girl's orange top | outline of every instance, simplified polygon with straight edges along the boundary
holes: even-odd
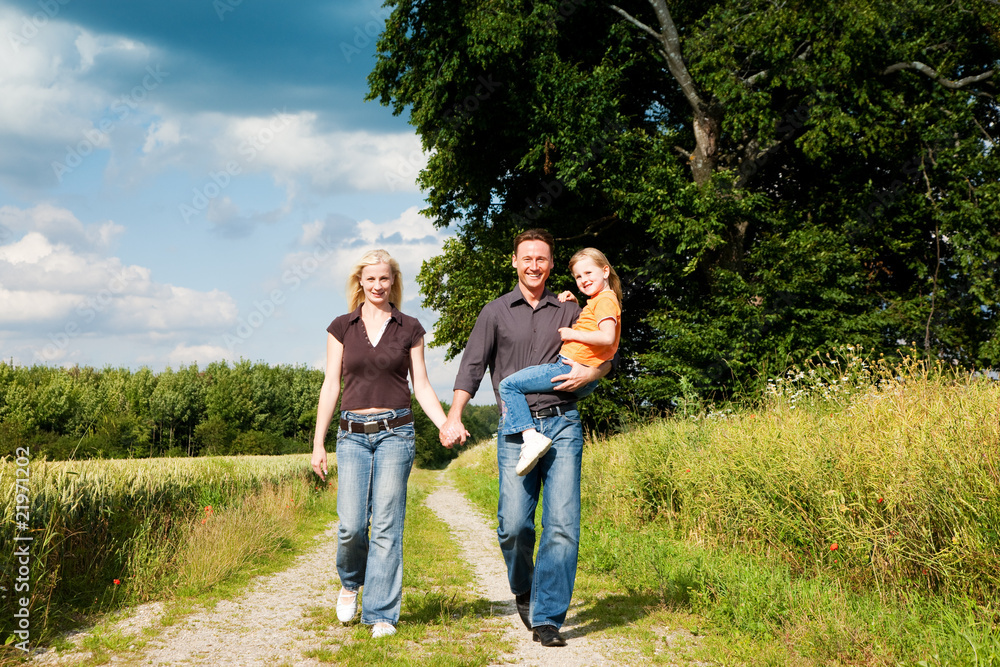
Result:
[[[612,358],[617,350],[621,332],[621,309],[616,296],[612,290],[605,290],[588,300],[572,329],[582,331],[597,331],[599,323],[605,319],[613,319],[615,323],[615,339],[611,345],[603,346],[589,345],[574,341],[564,343],[560,351],[561,355],[585,365],[595,367]]]

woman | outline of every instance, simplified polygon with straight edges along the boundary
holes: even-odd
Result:
[[[428,417],[440,428],[447,418],[427,377],[423,351],[423,328],[415,318],[402,314],[397,308],[402,298],[402,278],[398,263],[384,249],[366,252],[354,268],[346,284],[350,312],[335,319],[328,328],[326,373],[318,401],[312,468],[324,481],[327,470],[326,437],[339,397],[341,410],[336,449],[339,517],[337,565],[342,585],[337,604],[337,618],[344,623],[355,618],[358,590],[364,585],[361,623],[373,626],[373,638],[395,634],[402,600],[402,543],[407,481],[415,456],[415,436],[407,377],[409,371],[415,396]]]

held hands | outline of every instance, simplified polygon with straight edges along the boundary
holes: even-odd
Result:
[[[460,419],[450,418],[443,423],[439,429],[439,439],[442,446],[451,449],[455,444],[464,445],[470,434],[465,428]]]
[[[560,302],[566,302],[571,300],[577,303],[577,297],[571,291],[567,290],[558,295],[557,298]]]

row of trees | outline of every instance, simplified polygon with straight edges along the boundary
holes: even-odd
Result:
[[[173,455],[274,454],[311,451],[317,401],[324,371],[300,366],[278,366],[242,361],[231,365],[223,361],[211,363],[201,370],[195,365],[154,373],[150,369],[26,367],[0,363],[0,440],[6,443],[15,439],[32,444],[34,453],[56,459],[99,457],[147,457]],[[439,465],[454,455],[439,446],[433,425],[413,402],[418,421],[418,464],[427,467]],[[496,407],[474,407],[467,426],[477,438],[489,437],[496,427]],[[336,431],[328,432],[328,449],[333,451]]]
[[[440,313],[433,340],[459,355],[483,303],[514,284],[510,240],[525,227],[546,227],[557,237],[557,268],[581,245],[604,249],[625,283],[623,346],[628,365],[602,397],[611,416],[627,403],[668,407],[685,390],[725,399],[817,351],[848,343],[886,354],[915,343],[922,354],[970,368],[1000,365],[1000,151],[1000,109],[995,98],[1000,67],[1000,4],[994,0],[853,0],[845,3],[810,0],[507,0],[458,3],[388,0],[392,11],[380,40],[368,96],[408,115],[430,157],[418,180],[429,196],[425,213],[457,234],[418,276],[426,304]],[[573,286],[567,271],[556,269],[551,286],[556,290]]]

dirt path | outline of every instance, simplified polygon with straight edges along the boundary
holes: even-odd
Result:
[[[334,608],[340,583],[335,565],[336,525],[331,525],[316,541],[316,545],[298,557],[289,569],[257,579],[238,599],[220,601],[212,608],[198,608],[172,625],[162,625],[163,603],[143,605],[107,634],[140,635],[143,628],[150,627],[157,629],[140,652],[109,656],[109,665],[200,665],[252,667],[256,666],[311,667],[324,664],[313,658],[304,657],[306,653],[353,631],[351,626],[322,624],[311,630],[307,617],[309,608]],[[579,633],[574,622],[576,609],[571,608],[563,633],[570,645],[559,648],[545,648],[534,642],[516,614],[495,532],[461,493],[441,474],[439,487],[426,498],[426,504],[452,529],[464,557],[474,569],[478,594],[494,602],[499,615],[485,622],[502,624],[515,652],[503,657],[503,664],[574,666],[625,664],[604,657],[616,654],[610,645]],[[72,665],[93,656],[82,648],[86,632],[70,638],[78,650],[58,654],[52,650],[35,656],[32,662],[39,665]]]
[[[513,664],[561,667],[623,664],[604,657],[615,654],[612,645],[578,634],[573,606],[561,631],[567,642],[567,647],[545,648],[532,641],[532,635],[525,628],[517,613],[507,579],[506,568],[498,545],[496,532],[462,494],[456,490],[442,473],[439,477],[441,485],[426,498],[426,503],[452,530],[460,547],[462,556],[473,568],[476,580],[477,594],[492,602],[498,613],[497,621],[504,624],[507,637],[515,646],[514,653],[504,656],[506,664]]]
[[[324,640],[348,631],[345,626],[327,627],[320,632],[303,629],[303,620],[309,607],[334,607],[340,583],[335,564],[336,526],[332,525],[316,539],[317,545],[297,558],[289,569],[256,580],[247,592],[233,600],[221,600],[212,609],[201,609],[185,616],[178,623],[163,628],[150,639],[138,656],[112,656],[109,665],[208,665],[249,667],[270,665],[315,666],[323,664],[317,660],[303,657],[303,652],[318,648]],[[139,607],[135,613],[117,626],[123,634],[136,634],[141,628],[159,625],[162,603]],[[89,652],[59,656],[51,650],[32,661],[44,665],[72,664],[89,656]],[[77,636],[74,641],[78,646],[84,636]]]

